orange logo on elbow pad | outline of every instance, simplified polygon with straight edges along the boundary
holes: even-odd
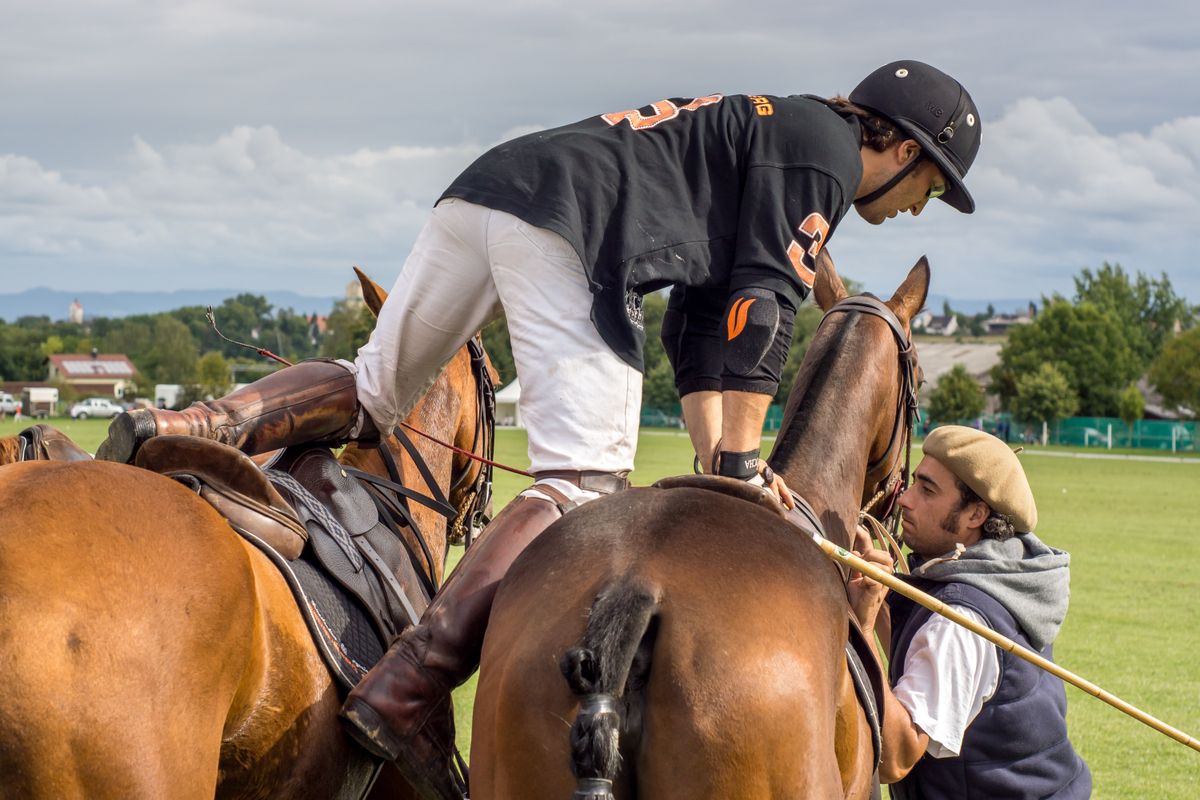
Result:
[[[749,307],[754,303],[757,298],[745,298],[743,297],[736,300],[731,308],[727,322],[728,334],[728,340],[731,341],[741,334],[745,327],[747,322],[748,312]]]

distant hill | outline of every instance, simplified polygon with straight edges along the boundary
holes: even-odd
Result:
[[[18,293],[0,295],[0,318],[10,323],[23,316],[47,316],[54,320],[66,320],[70,304],[77,298],[83,307],[85,319],[101,317],[115,318],[139,314],[149,314],[173,310],[185,306],[218,306],[226,299],[247,291],[234,289],[181,290],[152,292],[84,292],[76,293],[45,288],[35,288]],[[264,296],[275,308],[291,308],[295,313],[312,314],[329,314],[337,298],[303,295],[290,291],[281,290],[249,293]]]
[[[944,302],[948,300],[952,310],[963,314],[972,315],[986,312],[989,304],[993,306],[994,310],[997,314],[1023,312],[1027,310],[1030,302],[1035,303],[1040,309],[1041,303],[1040,299],[1035,300],[1030,298],[1018,299],[1009,298],[992,300],[986,299],[957,299],[944,296],[930,294],[924,306],[935,314],[941,314]]]
[[[172,310],[186,306],[219,306],[225,299],[246,292],[237,289],[182,290],[151,292],[87,292],[75,293],[44,288],[35,288],[18,293],[0,295],[0,318],[10,323],[23,316],[47,316],[54,320],[66,319],[70,303],[77,298],[83,306],[85,318],[109,317],[116,318],[139,314],[149,314]],[[930,294],[925,306],[938,315],[947,299],[954,311],[970,315],[985,312],[990,302],[998,314],[1026,311],[1030,299],[963,300]],[[337,298],[306,295],[284,290],[248,293],[265,296],[275,308],[289,308],[298,313],[329,314]]]

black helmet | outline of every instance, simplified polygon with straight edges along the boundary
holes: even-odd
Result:
[[[974,202],[962,181],[980,149],[981,125],[977,107],[963,86],[953,78],[937,69],[921,62],[908,60],[890,63],[874,71],[851,92],[848,99],[853,103],[889,119],[920,144],[924,153],[936,163],[950,184],[941,198],[960,211],[970,213],[974,211]]]

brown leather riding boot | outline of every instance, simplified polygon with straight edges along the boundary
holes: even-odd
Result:
[[[185,410],[139,409],[121,414],[114,419],[96,454],[97,459],[130,463],[142,443],[155,436],[169,434],[187,435],[215,440],[253,454],[291,445],[317,441],[342,443],[347,440],[361,413],[355,390],[355,376],[345,367],[331,360],[310,360],[275,372],[218,400],[194,403]],[[375,429],[364,413],[364,431],[372,435]]]
[[[370,752],[393,761],[422,797],[431,800],[462,800],[463,793],[452,778],[454,727],[450,691],[465,681],[478,666],[484,634],[497,586],[514,560],[544,529],[564,514],[569,502],[555,490],[538,485],[539,496],[520,495],[508,504],[475,542],[424,613],[419,624],[406,630],[349,695],[341,713],[348,732]]]

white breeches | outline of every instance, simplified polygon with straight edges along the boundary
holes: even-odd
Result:
[[[506,317],[521,389],[520,412],[528,430],[530,470],[594,470],[617,473],[633,469],[641,402],[642,375],[619,358],[601,338],[590,318],[592,299],[581,262],[571,245],[559,235],[530,225],[509,214],[454,198],[440,202],[419,236],[381,312],[369,342],[361,348],[354,363],[358,397],[380,430],[390,430],[409,413],[448,361],[472,335],[503,313]]]

